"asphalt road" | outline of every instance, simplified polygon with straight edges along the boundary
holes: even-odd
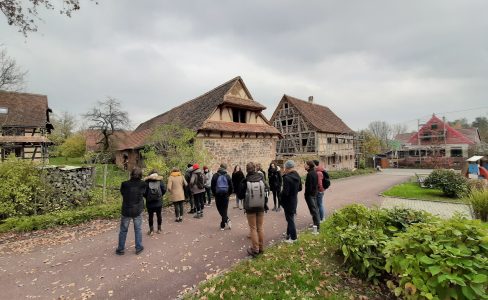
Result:
[[[219,216],[215,206],[205,209],[203,219],[195,219],[186,214],[183,223],[175,223],[172,208],[165,211],[163,218],[163,233],[143,237],[144,252],[139,255],[134,255],[134,239],[132,225],[127,239],[125,256],[114,255],[118,234],[118,221],[97,221],[78,226],[37,232],[27,235],[4,235],[0,237],[0,299],[69,299],[76,298],[109,299],[174,299],[200,282],[230,267],[240,260],[246,258],[246,249],[251,244],[247,237],[248,230],[246,218],[242,210],[234,209],[232,202],[229,206],[229,213],[233,226],[231,230],[221,231],[219,227]],[[363,203],[368,206],[381,205],[382,198],[377,195],[392,185],[405,181],[412,173],[394,171],[333,181],[325,196],[326,210],[329,212],[351,203]],[[268,245],[281,240],[282,233],[286,230],[286,223],[283,212],[270,211],[265,217],[265,238]],[[301,194],[297,216],[297,228],[302,229],[308,227],[312,220]],[[144,232],[147,228],[147,223],[144,219]]]

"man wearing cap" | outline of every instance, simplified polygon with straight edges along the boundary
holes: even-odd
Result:
[[[191,192],[193,196],[195,209],[196,213],[195,212],[194,218],[203,218],[203,210],[205,195],[205,179],[204,175],[202,171],[199,167],[199,164],[195,163],[193,166],[193,170],[190,181],[189,185],[190,185]]]
[[[302,185],[301,178],[295,170],[295,164],[293,160],[289,160],[284,163],[283,188],[281,192],[281,204],[284,210],[285,216],[287,223],[286,242],[291,243],[295,242],[297,240],[297,236],[295,222],[295,218],[298,200],[297,196],[298,192],[302,190]]]

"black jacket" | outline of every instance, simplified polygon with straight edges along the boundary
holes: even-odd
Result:
[[[232,174],[232,179],[234,190],[235,193],[237,194],[239,190],[239,187],[241,182],[245,177],[242,171],[238,171]]]
[[[214,196],[216,196],[216,187],[218,178],[220,175],[224,175],[226,178],[228,182],[229,187],[227,195],[228,196],[234,192],[234,189],[232,180],[230,176],[228,175],[226,170],[221,168],[219,168],[219,169],[213,176],[211,182],[211,190]]]
[[[305,185],[305,197],[310,196],[314,197],[317,195],[318,189],[318,177],[314,167],[308,171],[308,172],[306,176]]]
[[[128,217],[137,217],[143,212],[144,208],[144,201],[143,196],[146,190],[147,185],[145,181],[139,180],[129,180],[121,183],[120,191],[123,197],[122,208],[121,212],[123,216]]]
[[[294,213],[295,215],[298,201],[297,195],[302,189],[302,185],[301,178],[295,170],[290,173],[283,175],[283,189],[281,193],[281,205],[287,213]]]
[[[244,180],[241,181],[238,191],[239,191],[237,195],[239,199],[245,199],[246,194],[247,190],[247,182],[258,182],[262,180],[264,182],[266,191],[269,191],[269,187],[264,178],[262,174],[257,172],[253,172],[255,173],[248,173]],[[249,210],[246,210],[246,213],[250,213],[261,212],[269,210],[267,205],[268,197],[266,197],[264,209],[262,208],[257,208]]]
[[[280,192],[282,184],[282,177],[280,173],[277,168],[269,168],[268,171],[268,181],[270,188],[271,191],[276,192]]]
[[[144,194],[144,198],[146,198],[146,208],[149,209],[153,209],[157,208],[162,207],[163,203],[162,199],[166,192],[166,187],[162,181],[159,181],[160,184],[161,194],[162,192],[160,199],[157,200],[159,201],[151,201],[152,199],[147,198],[150,197],[150,191],[149,184],[147,184],[146,190]],[[145,182],[149,183],[151,181],[157,181],[159,180],[148,180]]]

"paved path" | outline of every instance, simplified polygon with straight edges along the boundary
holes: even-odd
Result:
[[[444,202],[424,201],[420,200],[404,199],[385,197],[385,198],[381,206],[383,208],[387,208],[400,207],[409,208],[417,210],[423,210],[428,212],[434,215],[437,215],[443,218],[448,218],[452,217],[456,213],[460,213],[464,215],[469,218],[471,218],[471,214],[469,206],[464,204],[460,204]]]
[[[194,219],[186,215],[183,223],[173,223],[173,209],[168,209],[164,214],[163,234],[143,238],[145,250],[139,257],[134,254],[133,232],[129,231],[126,253],[123,257],[114,255],[118,231],[117,221],[96,221],[81,226],[37,232],[27,235],[0,235],[0,287],[2,299],[90,298],[97,299],[174,299],[182,292],[229,267],[238,261],[246,257],[245,250],[249,245],[247,224],[244,213],[230,205],[229,210],[233,225],[232,230],[220,231],[218,214],[214,206],[205,209],[204,219]],[[363,203],[369,206],[381,206],[382,199],[378,194],[389,187],[406,180],[410,175],[382,173],[333,181],[330,189],[326,193],[326,209],[330,211],[351,203]],[[283,213],[269,212],[265,218],[265,235],[267,244],[271,244],[281,239],[281,234],[285,231],[286,223]],[[298,206],[297,227],[302,229],[312,222],[302,195]],[[144,228],[148,225],[144,220]]]

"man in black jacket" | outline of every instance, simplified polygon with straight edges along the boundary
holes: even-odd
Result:
[[[306,202],[313,220],[313,224],[317,227],[317,232],[320,228],[320,221],[319,212],[316,203],[316,198],[318,190],[318,179],[317,174],[315,170],[315,165],[313,161],[307,161],[304,169],[308,172],[306,177],[305,186],[305,200]]]
[[[230,230],[232,225],[230,220],[228,217],[228,211],[229,195],[233,193],[233,185],[231,177],[227,173],[227,164],[222,163],[218,171],[213,176],[211,182],[211,188],[212,192],[215,197],[215,200],[218,211],[221,216],[221,221],[220,226],[221,230],[224,230],[226,225]],[[224,176],[221,178],[219,177]]]
[[[131,218],[134,224],[136,254],[140,254],[144,249],[142,242],[142,233],[141,229],[142,225],[142,213],[144,209],[144,201],[143,196],[146,190],[147,184],[141,180],[142,176],[142,172],[140,168],[136,167],[131,171],[130,180],[123,182],[120,189],[123,198],[121,214],[121,220],[118,244],[116,251],[116,254],[120,255],[124,254],[126,238]]]
[[[287,229],[286,233],[287,237],[286,242],[291,243],[295,242],[297,240],[297,236],[295,223],[295,219],[297,204],[297,196],[298,192],[302,190],[301,178],[298,173],[294,170],[295,165],[294,161],[289,160],[284,163],[283,188],[281,192],[281,204],[284,210],[287,223]]]

